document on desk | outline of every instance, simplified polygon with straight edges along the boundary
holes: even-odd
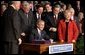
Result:
[[[69,44],[62,44],[50,45],[49,48],[49,54],[60,53],[73,51],[73,44],[71,43]]]
[[[50,44],[50,41],[48,40],[49,41],[45,40],[35,40],[33,41],[32,42],[32,43],[37,44]]]
[[[45,40],[35,40],[33,41],[32,42],[32,43],[37,44],[44,44],[45,42]]]

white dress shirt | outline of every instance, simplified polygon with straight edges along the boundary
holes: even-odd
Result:
[[[41,36],[41,30],[38,29],[40,28],[37,28],[39,36]]]
[[[41,14],[36,13],[37,17],[37,19],[41,19]]]

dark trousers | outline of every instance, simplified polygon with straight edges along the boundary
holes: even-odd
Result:
[[[3,46],[4,48],[3,47],[4,51],[4,54],[18,54],[18,43],[14,42],[4,42]]]

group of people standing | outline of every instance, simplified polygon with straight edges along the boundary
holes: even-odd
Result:
[[[20,44],[25,42],[28,43],[32,42],[34,40],[53,40],[53,42],[70,43],[76,43],[76,42],[78,38],[80,32],[82,36],[83,34],[84,36],[84,31],[82,29],[84,28],[83,25],[84,20],[83,22],[84,15],[83,12],[79,12],[78,17],[75,17],[74,13],[75,15],[75,13],[74,9],[72,7],[66,8],[66,6],[67,5],[63,4],[61,6],[58,4],[57,4],[52,7],[50,3],[49,2],[45,4],[44,8],[41,4],[36,5],[35,9],[36,7],[35,11],[32,11],[33,3],[30,1],[12,1],[12,2],[3,13],[1,17],[2,17],[1,22],[2,27],[1,28],[2,31],[1,34],[2,37],[1,38],[2,44],[1,42],[2,46],[1,46],[3,51],[2,52],[2,53],[9,54],[18,54],[19,48],[19,46]],[[45,7],[45,12],[44,10]]]

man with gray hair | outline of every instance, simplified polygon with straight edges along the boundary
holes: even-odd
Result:
[[[21,10],[20,8],[19,13],[21,21],[21,34],[23,41],[24,42],[28,42],[28,38],[32,28],[33,28],[34,24],[33,14],[31,10],[30,12],[30,3],[27,1],[22,1],[21,6]],[[24,36],[24,37],[23,38],[23,36]]]
[[[21,38],[20,37],[20,22],[19,18],[18,11],[20,8],[20,3],[22,2],[18,1],[12,1],[12,4],[9,6],[8,7],[3,14],[2,19],[3,17],[3,33],[2,38],[3,36],[2,41],[4,50],[4,54],[18,54],[18,47],[22,42]]]

